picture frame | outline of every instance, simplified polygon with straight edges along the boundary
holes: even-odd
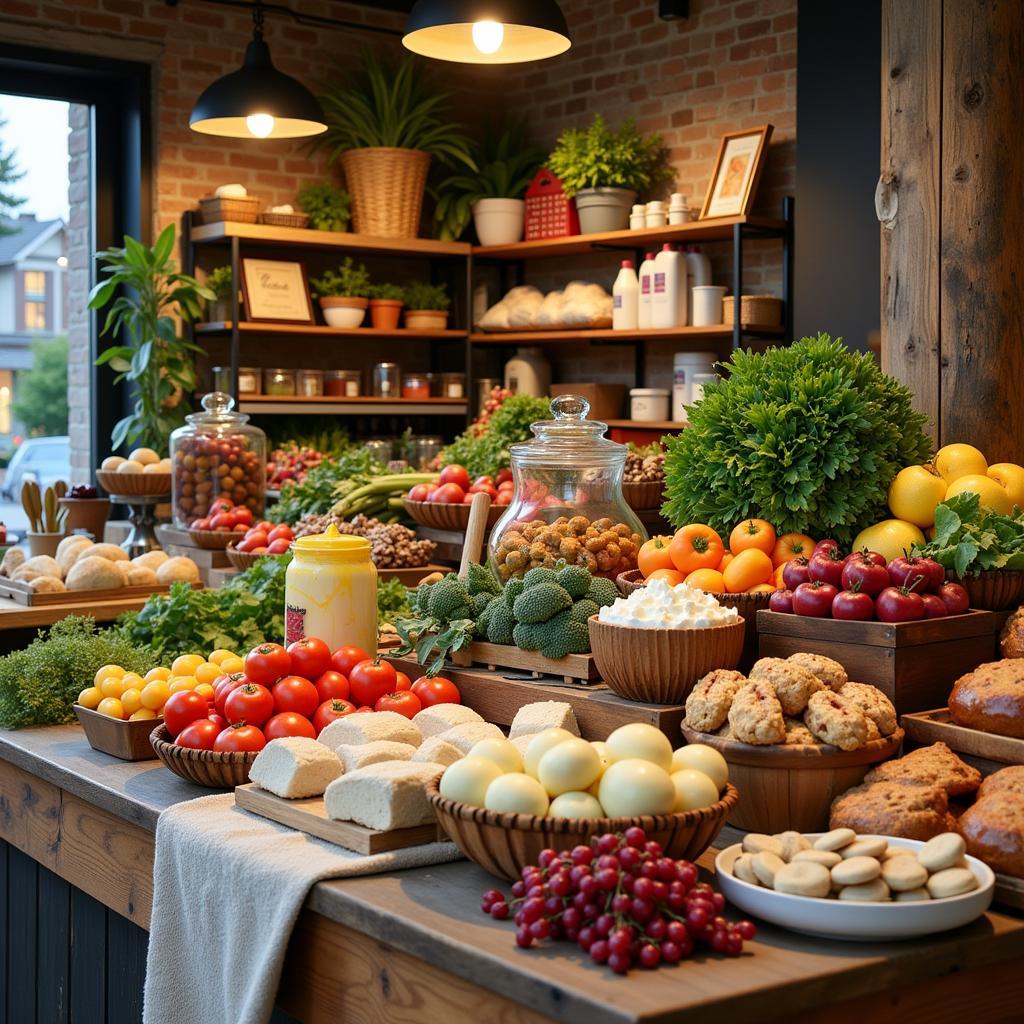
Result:
[[[243,257],[241,261],[242,286],[247,321],[307,324],[314,324],[314,315],[304,263],[299,262]]]
[[[773,125],[767,124],[758,127],[727,133],[722,138],[713,171],[699,219],[747,215],[750,211],[764,165],[768,146],[773,130]]]

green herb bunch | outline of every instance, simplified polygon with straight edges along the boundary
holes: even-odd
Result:
[[[525,395],[513,395],[503,401],[490,417],[482,433],[472,428],[463,433],[441,451],[441,465],[456,463],[465,466],[471,478],[486,474],[492,476],[510,465],[510,446],[531,439],[530,424],[549,417],[549,400]]]
[[[369,298],[381,300],[399,300],[404,301],[405,295],[405,291],[402,286],[391,283],[381,283],[379,284],[371,284],[369,292]]]
[[[410,598],[410,591],[399,578],[378,579],[377,595],[378,624],[394,623],[396,619],[409,615],[411,611]]]
[[[994,570],[1024,570],[1024,511],[1015,516],[998,513],[980,505],[979,494],[964,491],[939,504],[935,511],[934,539],[922,547],[915,549],[915,553],[932,558],[961,577],[976,572]]]
[[[386,468],[364,448],[355,448],[344,452],[335,458],[324,460],[310,470],[301,483],[293,480],[286,481],[281,490],[280,500],[267,511],[270,521],[281,523],[296,523],[305,515],[324,515],[346,494],[367,483],[374,477],[384,474]]]
[[[666,441],[664,516],[677,528],[689,522],[703,522],[726,534],[740,521],[754,516],[768,519],[780,534],[793,531],[848,543],[863,525],[888,517],[886,498],[889,485],[899,468],[924,462],[931,456],[925,416],[912,410],[910,391],[880,371],[872,355],[854,353],[825,333],[759,354],[735,351],[725,377],[705,386],[704,397],[688,410],[689,428]]]
[[[321,278],[310,279],[310,288],[314,297],[368,297],[372,288],[369,275],[364,264],[354,262],[351,256],[347,256],[337,270],[328,269]]]
[[[435,310],[442,311],[450,309],[451,300],[447,293],[446,284],[434,285],[419,281],[412,281],[404,288],[404,296],[406,308],[410,310]]]
[[[222,300],[230,297],[232,284],[232,274],[230,265],[224,265],[216,268],[207,275],[205,283],[206,287],[212,291],[217,300]]]
[[[347,192],[329,184],[308,183],[299,190],[297,201],[299,206],[309,217],[310,223],[316,230],[342,232],[346,230],[350,216],[350,197]]]

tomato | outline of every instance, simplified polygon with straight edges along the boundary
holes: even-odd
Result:
[[[773,526],[764,519],[748,519],[740,523],[732,530],[729,540],[729,549],[734,554],[738,554],[746,550],[755,549],[771,556],[776,543],[776,532]]]
[[[206,699],[192,690],[182,690],[171,695],[166,702],[163,709],[163,715],[166,727],[171,736],[175,737],[188,725],[200,718],[206,718],[209,713],[209,705]]]
[[[722,573],[726,588],[729,593],[739,593],[747,591],[758,584],[765,583],[772,577],[773,567],[769,555],[759,548],[750,547],[738,552]]]
[[[227,512],[218,514],[211,519],[210,525],[213,530],[231,530],[235,526],[233,515]]]
[[[950,615],[956,615],[966,613],[969,607],[969,596],[967,590],[960,584],[948,581],[938,588],[937,596],[943,601]]]
[[[278,644],[268,643],[253,648],[245,657],[245,673],[249,680],[269,687],[284,676],[288,675],[291,669],[291,659],[284,647]]]
[[[845,590],[856,590],[873,598],[890,584],[889,574],[886,568],[878,565],[858,552],[849,557],[843,566],[841,574],[841,584]]]
[[[315,685],[320,701],[327,701],[333,699],[339,699],[348,700],[350,689],[348,679],[341,673],[332,669],[322,673],[315,681]]]
[[[794,590],[802,583],[811,582],[808,568],[809,562],[807,558],[801,556],[784,563],[782,570],[782,581],[787,589]]]
[[[856,590],[847,589],[839,592],[833,600],[831,611],[833,619],[865,621],[873,619],[875,615],[874,601],[868,593]]]
[[[841,550],[838,542],[832,539],[824,539],[817,542],[814,546],[812,554],[817,554],[829,551],[833,551],[837,553]]]
[[[386,694],[396,692],[397,674],[393,666],[386,662],[367,659],[355,666],[349,675],[351,698],[357,705],[374,707],[379,699]]]
[[[397,680],[395,688],[396,692],[401,691],[407,691],[411,689],[411,681],[405,673],[396,670],[396,680]]]
[[[290,673],[301,676],[309,680],[317,679],[331,668],[331,655],[330,648],[323,640],[313,637],[305,637],[289,645],[287,650],[291,660]]]
[[[280,524],[272,529],[267,536],[269,542],[273,542],[279,539],[284,539],[290,541],[294,540],[294,535],[292,529],[288,526],[284,524]]]
[[[375,709],[371,706],[358,707],[355,713],[373,713]]]
[[[439,485],[454,484],[464,491],[468,489],[470,485],[470,478],[466,469],[460,465],[456,464],[452,464],[443,468],[439,476],[438,481]]]
[[[774,593],[777,588],[772,582],[765,582],[752,587],[745,593],[756,594],[765,593],[770,594]]]
[[[793,610],[796,614],[812,617],[826,618],[830,617],[832,603],[838,592],[837,588],[831,584],[817,581],[800,584],[794,589],[792,602]]]
[[[450,680],[440,676],[431,678],[426,676],[421,676],[412,685],[411,690],[419,699],[421,704],[424,708],[433,706],[437,704],[461,704],[461,695],[456,685]]]
[[[262,750],[266,745],[267,739],[264,733],[254,725],[244,724],[240,725],[230,725],[217,735],[212,749],[219,752],[256,752]]]
[[[225,718],[232,725],[242,722],[260,726],[270,718],[275,709],[274,699],[270,691],[263,685],[249,682],[234,689],[227,695],[223,705]]]
[[[496,489],[494,479],[489,475],[485,474],[479,476],[473,480],[472,485],[474,487],[484,486],[492,489]]]
[[[224,714],[224,705],[229,694],[235,689],[250,682],[244,673],[239,672],[220,677],[214,685],[214,707],[219,714]]]
[[[806,535],[797,533],[787,533],[778,537],[771,553],[773,565],[777,567],[794,558],[799,557],[809,558],[813,552],[815,545],[813,539]]]
[[[313,683],[299,675],[289,675],[275,684],[272,690],[275,714],[293,712],[310,718],[322,701]]]
[[[920,620],[925,617],[925,605],[920,595],[905,587],[888,587],[881,592],[876,600],[876,613],[879,620],[886,622],[899,622]]]
[[[243,525],[247,528],[251,527],[253,522],[253,514],[250,508],[246,506],[238,506],[233,512],[236,525]]]
[[[217,726],[218,732],[226,728],[228,724],[226,720],[222,714],[211,712],[207,718]]]
[[[191,749],[204,750],[212,750],[216,739],[221,730],[211,719],[197,719],[185,727],[175,738],[175,743],[179,746]]]
[[[675,586],[685,581],[682,573],[673,568],[659,568],[652,572],[647,578],[647,582],[657,579],[661,579],[671,586]],[[716,570],[695,570],[698,572],[713,572]]]
[[[808,573],[811,581],[819,581],[829,583],[838,588],[842,583],[842,574],[845,563],[844,559],[840,557],[837,550],[826,550],[813,554],[808,563]]]
[[[715,569],[697,569],[687,575],[684,580],[687,585],[696,589],[713,594],[721,594],[726,592],[726,585],[722,572]]]
[[[204,518],[192,522],[190,529],[208,531],[211,527],[209,518]]]
[[[340,647],[332,653],[331,659],[333,668],[347,678],[349,677],[353,668],[359,663],[370,659],[369,653],[355,646],[348,645]]]
[[[462,503],[465,497],[466,492],[458,485],[454,483],[446,483],[435,489],[430,495],[429,500],[436,503],[458,504]]]
[[[779,589],[774,592],[769,599],[769,610],[775,612],[789,614],[793,614],[793,592],[788,589]]]
[[[268,542],[266,533],[262,531],[250,531],[240,543],[236,545],[236,549],[243,552],[251,552],[254,548],[267,546]]]
[[[888,576],[893,586],[912,586],[919,593],[931,590],[935,590],[945,582],[945,569],[933,559],[899,556],[888,565]]]
[[[495,506],[506,506],[510,504],[513,496],[513,492],[511,489],[505,490],[499,489],[497,496],[493,503]]]
[[[871,551],[865,547],[848,555],[846,560],[857,557],[867,560],[878,566],[887,567],[887,562],[885,556],[876,551]]]
[[[949,612],[945,604],[940,597],[935,594],[928,593],[920,596],[924,605],[925,611],[925,618],[930,619],[948,616]]]
[[[495,482],[499,487],[504,483],[513,481],[513,475],[510,468],[502,468],[497,474],[495,478]]]
[[[301,736],[315,739],[316,730],[308,717],[294,712],[284,712],[275,715],[266,724],[264,730],[267,740],[282,738],[292,736]]]
[[[392,711],[411,719],[421,710],[423,706],[418,696],[410,691],[402,691],[383,695],[374,703],[374,710],[378,712],[387,711]]]
[[[407,496],[409,500],[420,502],[426,501],[432,489],[431,485],[427,484],[420,484],[411,488]]]
[[[648,577],[658,569],[675,569],[669,550],[672,538],[668,536],[660,535],[651,538],[641,546],[637,556],[637,565],[644,577]]]
[[[788,563],[783,563],[776,567],[772,578],[772,582],[776,590],[781,590],[786,588],[783,578],[785,567]]]
[[[331,722],[356,711],[356,706],[346,699],[334,698],[326,700],[319,706],[314,714],[312,722],[317,735]]]
[[[285,538],[279,538],[270,542],[267,547],[267,553],[272,555],[283,554],[289,551],[292,541]]]
[[[477,493],[487,493],[493,501],[497,496],[497,490],[492,484],[474,484],[467,490],[467,496],[471,496]]]
[[[722,540],[712,528],[703,524],[690,524],[677,531],[669,545],[670,558],[675,568],[686,575],[700,568],[716,569],[721,562],[724,551]]]

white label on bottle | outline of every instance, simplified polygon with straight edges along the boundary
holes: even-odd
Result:
[[[461,383],[453,382],[455,383],[449,383],[447,389],[447,397],[452,398],[463,398],[463,389]]]
[[[621,294],[613,295],[613,309],[621,309],[623,304]]]
[[[358,397],[359,393],[359,384],[353,380],[345,381],[345,395],[348,397]]]

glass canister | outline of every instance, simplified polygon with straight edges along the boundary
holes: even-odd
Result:
[[[307,636],[321,638],[332,651],[343,645],[353,645],[373,654],[377,648],[377,571],[371,559],[371,545],[366,538],[341,534],[332,523],[325,533],[298,538],[292,546],[293,558],[286,571],[285,614],[285,645]]]
[[[400,396],[401,384],[401,373],[398,364],[391,362],[383,362],[374,365],[372,373],[372,394],[377,397],[396,398]]]
[[[299,369],[296,375],[296,393],[303,397],[318,397],[323,395],[324,375],[322,371],[313,369]]]
[[[533,440],[510,447],[515,492],[511,503],[492,531],[488,549],[492,568],[503,582],[540,565],[552,566],[560,559],[587,567],[594,574],[613,579],[620,573],[637,568],[638,547],[647,539],[646,531],[623,497],[621,487],[628,448],[605,438],[607,424],[586,419],[590,404],[580,395],[560,395],[549,403],[553,419],[532,424]]]
[[[333,397],[359,397],[361,393],[361,385],[362,375],[360,370],[333,370],[324,372],[324,394]]]
[[[402,385],[401,394],[403,399],[418,400],[430,399],[430,383],[425,373],[404,373],[402,377]]]
[[[238,371],[238,389],[239,395],[260,395],[262,372],[259,367],[240,367]],[[214,391],[230,391],[230,386],[226,389],[218,387]]]
[[[174,524],[180,528],[206,529],[213,504],[220,501],[251,508],[254,518],[262,518],[265,504],[266,437],[263,431],[247,423],[249,416],[233,411],[234,399],[224,392],[211,392],[202,398],[203,411],[186,416],[187,424],[175,430],[170,437],[170,454],[173,468],[172,505]]]

